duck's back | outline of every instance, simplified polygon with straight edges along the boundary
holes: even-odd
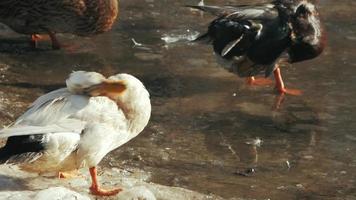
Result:
[[[4,0],[0,2],[0,21],[8,25],[17,32],[25,34],[43,33],[47,33],[50,31],[57,33],[71,33],[85,36],[104,32],[110,29],[116,18],[118,13],[118,4],[117,0]]]

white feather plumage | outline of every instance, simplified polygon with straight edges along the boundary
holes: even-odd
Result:
[[[148,92],[140,81],[131,75],[125,74],[120,74],[112,76],[107,79],[99,73],[79,71],[80,72],[73,72],[67,80],[67,88],[59,89],[46,94],[38,98],[22,116],[18,118],[13,125],[0,131],[0,138],[24,135],[45,134],[45,140],[43,141],[45,148],[42,156],[36,160],[29,163],[20,163],[19,166],[28,171],[41,172],[65,171],[76,169],[82,167],[92,167],[98,164],[105,155],[128,141],[139,134],[147,124],[149,120],[151,112],[151,106]],[[121,93],[116,101],[104,96],[90,97],[83,93],[86,89],[104,82],[109,81],[113,82],[118,81],[125,83],[126,90]]]

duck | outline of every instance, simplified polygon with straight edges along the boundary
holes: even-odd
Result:
[[[40,34],[47,34],[51,40],[53,49],[60,49],[61,46],[56,37],[56,33],[68,33],[80,36],[91,36],[109,31],[112,27],[118,15],[118,0],[57,0],[53,1],[31,0],[2,0],[0,3],[0,22],[8,26],[17,33],[29,35],[31,36],[31,42],[34,47],[37,47],[37,42],[42,38]]]
[[[97,180],[97,165],[108,153],[126,143],[138,135],[148,123],[151,115],[151,106],[149,93],[141,81],[132,75],[122,73],[111,76],[107,78],[96,72],[77,71],[72,73],[66,81],[66,87],[55,90],[44,95],[35,100],[25,113],[9,126],[0,131],[0,138],[7,138],[5,146],[0,149],[0,165],[14,165],[25,171],[38,174],[70,172],[82,168],[89,168],[92,182],[90,189],[92,194],[100,196],[110,196],[116,194],[122,190],[118,188],[108,190],[101,188]]]
[[[217,17],[209,24],[207,32],[197,37],[193,42],[198,42],[211,44],[220,64],[229,71],[241,77],[246,77],[248,85],[267,85],[273,82],[268,78],[273,72],[275,80],[276,88],[279,94],[302,95],[302,90],[286,88],[282,78],[280,66],[304,61],[315,58],[321,54],[326,45],[326,33],[323,27],[318,10],[315,4],[308,0],[277,0],[267,3],[248,5],[215,6],[201,5],[188,5],[188,7],[210,13]],[[265,78],[255,78],[256,75],[264,74]]]

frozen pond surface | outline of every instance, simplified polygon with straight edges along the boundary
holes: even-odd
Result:
[[[63,86],[65,78],[73,70],[94,70],[108,75],[120,72],[131,73],[143,80],[152,95],[153,113],[149,125],[142,134],[121,148],[113,152],[101,163],[101,167],[137,168],[151,174],[149,181],[159,184],[185,188],[205,194],[214,194],[225,198],[270,199],[356,199],[356,52],[356,2],[352,0],[320,0],[320,8],[328,34],[328,47],[320,58],[281,69],[288,87],[304,90],[303,96],[297,97],[287,96],[278,110],[273,108],[277,98],[271,87],[253,88],[247,87],[242,80],[218,67],[210,46],[188,44],[188,39],[203,31],[212,17],[181,7],[186,4],[197,4],[192,0],[121,0],[120,18],[113,31],[93,38],[80,38],[69,35],[59,35],[59,40],[68,46],[59,51],[50,51],[50,43],[45,41],[40,44],[40,50],[30,49],[27,36],[14,34],[4,26],[0,26],[0,117],[2,125],[7,125],[24,111],[29,104],[41,94]],[[257,139],[263,140],[261,146],[252,144]],[[228,3],[250,3],[251,1],[241,0]],[[222,4],[217,0],[209,0],[209,4]]]

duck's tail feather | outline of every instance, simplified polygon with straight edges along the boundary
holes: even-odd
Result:
[[[0,152],[0,165],[3,164],[9,164],[11,165],[23,163],[30,163],[36,160],[42,156],[44,154],[41,152],[28,152],[20,154],[14,155],[13,155],[9,153],[5,150],[1,149]]]
[[[7,149],[1,148],[0,151],[0,164],[5,164],[7,161],[11,156],[12,155],[9,155],[7,151],[5,150]]]
[[[43,153],[41,152],[27,152],[25,153],[14,155],[6,159],[6,161],[2,163],[0,162],[2,164],[8,164],[13,165],[23,163],[31,163],[35,161],[43,155]]]
[[[30,163],[36,160],[42,156],[45,148],[45,144],[42,142],[45,140],[45,136],[41,134],[37,134],[39,135],[29,135],[21,136],[9,137],[4,147],[0,149],[0,164],[13,164],[26,163]]]

